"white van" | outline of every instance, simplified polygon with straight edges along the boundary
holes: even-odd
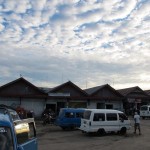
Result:
[[[141,105],[140,112],[140,118],[141,116],[144,120],[144,118],[149,118],[150,116],[150,105],[143,105],[142,107]]]
[[[125,134],[127,130],[131,128],[131,125],[130,121],[127,117],[123,112],[117,110],[105,109],[86,109],[84,113],[84,115],[82,119],[81,120],[81,125],[79,129],[84,133],[94,133],[94,132],[99,134],[102,135],[106,133],[113,132],[118,132],[122,134]]]

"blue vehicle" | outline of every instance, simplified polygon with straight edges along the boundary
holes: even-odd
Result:
[[[61,108],[58,116],[55,121],[55,125],[60,126],[63,130],[68,129],[74,129],[80,127],[81,123],[81,119],[83,116],[84,110],[86,109],[80,108]]]
[[[18,115],[14,110],[2,107],[0,107],[0,150],[37,150],[37,141],[36,134],[35,123],[33,118],[21,120]]]

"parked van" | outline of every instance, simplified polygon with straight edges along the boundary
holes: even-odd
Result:
[[[150,105],[143,105],[142,107],[141,105],[140,111],[140,115],[143,119],[148,118],[150,117]]]
[[[0,150],[37,150],[38,148],[36,135],[36,131],[34,119],[35,118],[25,119],[22,120],[18,118],[18,114],[13,110],[4,107],[0,107]]]
[[[61,108],[59,114],[57,118],[56,117],[55,125],[60,126],[63,130],[68,129],[73,129],[77,127],[80,127],[81,123],[81,118],[83,117],[83,113],[85,109],[79,108]]]
[[[81,125],[79,129],[82,130],[83,133],[97,133],[102,135],[109,132],[120,132],[121,134],[125,134],[127,130],[131,128],[131,124],[129,119],[127,117],[123,112],[117,110],[105,109],[89,109],[85,110],[83,117],[81,120]]]

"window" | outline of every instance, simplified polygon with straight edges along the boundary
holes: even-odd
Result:
[[[14,150],[13,143],[12,135],[11,132],[10,128],[6,127],[0,126],[0,150]]]
[[[119,120],[123,120],[121,121],[125,120],[128,120],[128,118],[125,114],[121,113],[119,113]]]
[[[76,115],[77,118],[83,118],[83,113],[81,112],[77,112]]]
[[[90,119],[91,111],[85,111],[83,115],[84,120],[85,119],[89,119],[88,120]]]
[[[36,132],[34,126],[34,122],[30,122],[32,123],[29,123],[29,129],[28,138],[31,139],[35,137],[36,136]]]
[[[65,115],[66,118],[74,118],[75,117],[73,112],[66,112]]]
[[[141,109],[142,111],[147,110],[147,106],[142,106]]]
[[[111,104],[106,104],[106,109],[113,109],[113,105]]]
[[[105,121],[105,114],[101,113],[95,113],[94,116],[93,121]]]
[[[117,119],[117,114],[115,113],[108,113],[106,114],[107,120],[108,121],[116,121]]]

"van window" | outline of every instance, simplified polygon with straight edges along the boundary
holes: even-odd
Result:
[[[150,108],[149,106],[149,110],[150,112]]]
[[[142,105],[141,110],[145,111],[143,110],[147,110],[147,106],[143,106]]]
[[[81,112],[77,112],[76,115],[77,118],[83,118],[83,113]]]
[[[65,115],[66,118],[74,118],[75,117],[73,112],[66,112]]]
[[[121,113],[119,113],[119,120],[128,120],[128,118],[125,114]]]
[[[117,114],[115,113],[108,113],[106,114],[107,120],[108,121],[116,121],[117,119]]]
[[[94,116],[93,121],[105,121],[105,114],[101,113],[95,113]]]
[[[85,111],[83,117],[84,119],[88,119],[89,120],[90,119],[91,111]]]

